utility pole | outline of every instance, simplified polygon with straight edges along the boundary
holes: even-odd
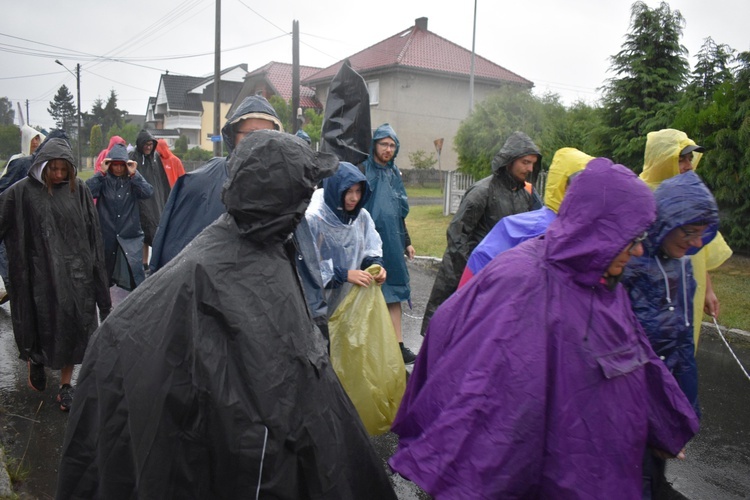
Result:
[[[81,134],[81,102],[80,79],[80,63],[76,65],[76,73],[74,73],[69,69],[60,61],[56,59],[55,62],[56,63],[64,68],[76,78],[77,86],[77,121],[78,125],[77,136],[77,168],[80,169],[84,167],[81,164],[82,159],[81,152],[81,143],[82,139]],[[27,113],[27,121],[28,119],[28,111]],[[28,107],[28,100],[27,105]]]
[[[81,151],[82,133],[81,110],[81,100],[80,77],[80,62],[76,66],[77,94],[77,119],[78,123],[77,142],[78,168],[83,169]]]
[[[477,4],[477,0],[475,0],[474,5],[473,31],[472,42],[471,62],[470,67],[470,78],[469,87],[470,85],[469,94],[470,98],[469,107],[469,114],[473,113],[474,103],[474,83],[475,61],[475,47],[476,25]]]
[[[294,134],[298,131],[300,125],[298,117],[298,110],[300,107],[300,82],[299,47],[299,24],[298,20],[293,20],[293,52],[292,75],[292,94],[291,113],[292,129],[290,132]]]
[[[214,83],[213,122],[213,136],[220,136],[220,90],[221,68],[220,53],[221,41],[221,0],[216,0],[216,6],[215,45],[215,60]],[[216,140],[213,144],[214,156],[221,156],[223,147],[222,142]]]
[[[26,106],[26,122],[29,123],[30,123],[29,106],[29,101],[27,98],[25,102]]]

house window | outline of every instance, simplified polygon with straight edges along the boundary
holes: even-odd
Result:
[[[368,89],[370,105],[375,105],[379,104],[379,80],[372,80],[366,82]]]

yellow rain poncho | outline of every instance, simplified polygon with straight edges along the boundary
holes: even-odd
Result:
[[[574,174],[581,171],[594,158],[577,149],[566,147],[556,151],[549,169],[545,190],[544,203],[548,208],[557,213],[568,186],[569,178]]]
[[[665,129],[649,133],[647,137],[643,170],[639,177],[654,190],[665,180],[679,174],[679,154],[686,146],[697,144],[683,132],[673,129]],[[707,284],[707,272],[716,269],[726,261],[732,254],[732,250],[725,241],[721,233],[717,233],[716,237],[707,245],[696,254],[691,256],[691,260],[697,285],[694,301],[693,321],[695,345],[697,350],[704,307]],[[694,151],[693,164],[695,170],[703,154]]]

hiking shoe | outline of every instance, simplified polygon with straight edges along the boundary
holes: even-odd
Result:
[[[5,292],[0,293],[0,305],[7,303],[10,299],[10,297],[6,290]]]
[[[417,357],[407,346],[401,345],[400,347],[402,356],[405,365],[410,365],[415,363]]]
[[[28,384],[31,389],[41,392],[45,390],[46,386],[46,376],[44,366],[43,364],[33,362],[30,358],[27,362],[29,371],[28,380]]]
[[[69,384],[65,384],[61,386],[59,392],[57,396],[57,401],[60,405],[60,409],[65,412],[69,411],[72,405],[73,398],[74,392],[74,388]]]

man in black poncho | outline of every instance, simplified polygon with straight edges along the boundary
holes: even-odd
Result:
[[[541,208],[541,201],[526,179],[532,172],[534,165],[541,162],[541,153],[529,136],[522,132],[518,131],[512,133],[492,160],[492,174],[472,185],[465,194],[458,209],[447,230],[447,246],[424,313],[421,332],[424,336],[430,320],[436,309],[456,291],[462,274],[472,251],[503,217]]]
[[[244,139],[229,161],[229,176],[221,196],[228,210],[166,266],[132,293],[105,322],[92,340],[79,377],[79,386],[65,439],[58,481],[57,498],[267,498],[396,499],[389,482],[355,410],[331,368],[322,338],[315,334],[295,271],[289,236],[302,217],[318,180],[331,174],[339,162],[333,155],[313,152],[299,137],[262,129]]]
[[[137,162],[137,169],[145,179],[153,188],[153,195],[146,199],[139,200],[140,217],[141,225],[144,235],[143,262],[144,270],[147,270],[148,258],[148,247],[152,246],[161,215],[170,194],[170,185],[159,156],[156,152],[157,140],[151,133],[142,128],[136,139],[136,148],[128,154],[130,159]]]

